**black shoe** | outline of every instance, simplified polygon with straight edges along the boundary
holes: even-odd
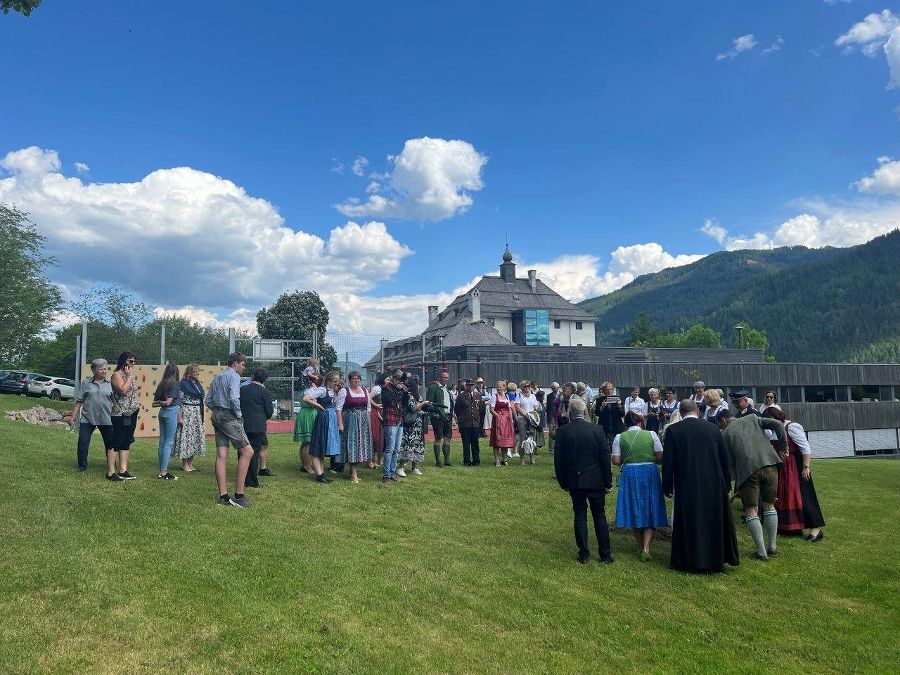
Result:
[[[775,549],[769,549],[768,548],[767,553],[769,557],[773,557],[778,555],[778,550],[777,548]]]
[[[604,564],[609,565],[615,562],[615,558],[611,556],[603,558],[601,558],[601,562]]]
[[[453,465],[449,461],[445,461],[444,465],[442,466],[447,467],[452,467]]]
[[[76,469],[78,472],[85,472],[87,469],[87,467],[80,467],[82,466],[76,467]]]
[[[170,481],[174,481],[178,480],[178,477],[170,473],[166,472],[165,474],[160,474],[156,477],[159,479]]]
[[[750,555],[749,557],[756,560],[763,562],[767,562],[769,561],[769,557],[760,555],[757,551],[753,551]]]
[[[258,483],[254,484],[246,484],[246,487],[256,489],[261,489],[262,486]]]
[[[265,468],[258,471],[258,475],[261,476],[265,476],[272,477],[276,475],[267,468]]]
[[[229,499],[229,504],[241,508],[251,508],[251,503],[245,496],[238,498],[233,497]]]
[[[589,555],[584,557],[580,556],[579,555],[578,562],[581,565],[585,565],[589,564],[590,560],[590,556]]]
[[[117,473],[113,473],[113,474],[106,475],[106,480],[113,482],[120,482],[124,480],[124,479],[120,477]]]
[[[464,462],[464,466],[471,466],[473,465],[472,462]]]
[[[824,532],[820,531],[818,535],[814,536],[812,535],[808,535],[806,539],[807,542],[814,543],[819,541],[824,538]]]
[[[325,484],[332,482],[331,479],[327,478],[324,473],[323,474],[317,475],[315,479],[316,481],[320,483]]]
[[[123,471],[125,472],[119,472],[119,477],[123,480],[135,480],[136,476],[132,475],[127,471]]]
[[[229,506],[230,506],[230,498],[228,494],[220,496],[220,497],[218,501],[218,505]]]

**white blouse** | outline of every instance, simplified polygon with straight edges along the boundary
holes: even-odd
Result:
[[[621,451],[620,440],[621,434],[617,434],[614,439],[612,445],[611,456],[616,457],[621,457]],[[653,439],[654,453],[662,453],[664,449],[656,432],[650,430],[650,433]],[[641,427],[635,424],[626,431],[634,431],[638,432],[642,431]]]
[[[648,408],[646,403],[640,396],[633,398],[629,396],[625,400],[624,404],[625,412],[635,412],[641,414],[642,416],[646,416]]]

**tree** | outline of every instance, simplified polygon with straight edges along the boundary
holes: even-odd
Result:
[[[45,331],[60,307],[60,294],[58,288],[43,276],[46,268],[55,264],[55,259],[44,254],[43,249],[46,241],[26,214],[13,207],[0,204],[0,299],[0,363],[13,365],[21,361],[40,334]]]
[[[720,334],[708,327],[701,324],[695,324],[682,334],[681,343],[680,347],[691,348],[712,348],[717,349],[722,348]]]
[[[321,370],[324,372],[334,368],[338,357],[332,346],[324,340],[329,318],[328,310],[315,291],[296,291],[283,293],[270,308],[262,308],[257,314],[257,329],[260,337],[266,339],[303,340],[312,340],[313,330],[318,330],[318,350]],[[310,352],[306,345],[293,345],[291,351],[292,356],[301,356]]]
[[[0,0],[0,8],[5,16],[11,9],[20,13],[27,17],[31,14],[31,12],[41,4],[42,0]]]
[[[154,318],[154,312],[152,307],[140,300],[138,296],[117,284],[98,284],[81,293],[78,299],[72,304],[71,311],[82,319],[103,324],[115,329],[135,332]]]
[[[629,328],[629,339],[628,346],[643,348],[650,346],[655,338],[659,333],[653,326],[651,321],[645,312],[640,312]]]

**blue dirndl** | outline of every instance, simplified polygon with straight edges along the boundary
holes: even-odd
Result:
[[[648,463],[625,464],[622,468],[619,479],[615,525],[619,528],[659,528],[668,526],[668,521],[659,472],[656,464]]]
[[[313,456],[321,458],[340,454],[340,435],[338,429],[336,410],[333,406],[333,397],[327,395],[316,400],[326,409],[318,411],[313,426],[309,453]]]

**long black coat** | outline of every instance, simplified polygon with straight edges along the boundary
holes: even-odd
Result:
[[[663,490],[667,495],[674,493],[673,535],[670,566],[675,569],[700,572],[722,571],[724,564],[739,565],[739,558],[734,524],[728,501],[730,485],[729,461],[725,444],[720,431],[715,425],[696,418],[689,417],[666,428],[663,461]]]
[[[274,408],[270,392],[262,385],[252,382],[240,388],[240,401],[244,428],[247,433],[264,433],[267,429],[267,420],[272,416]]]
[[[573,418],[570,423],[557,429],[554,457],[556,477],[561,487],[566,490],[604,490],[612,487],[612,475],[609,449],[607,440],[602,428],[579,418]]]

